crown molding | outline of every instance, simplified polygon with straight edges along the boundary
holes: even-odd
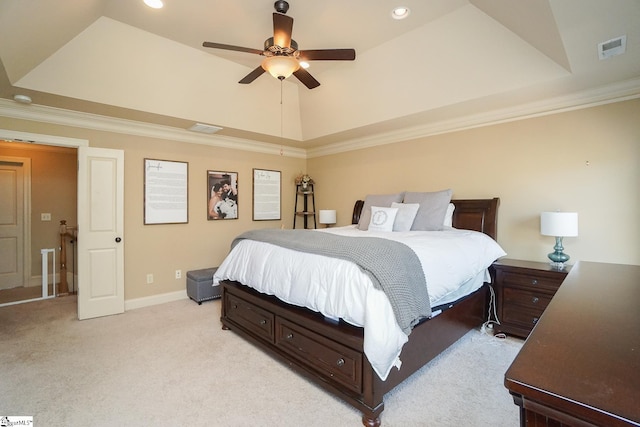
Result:
[[[640,78],[629,80],[569,95],[492,111],[427,124],[379,134],[371,137],[356,138],[307,150],[307,159],[395,143],[447,133],[465,130],[549,115],[634,99],[640,98]]]
[[[202,135],[183,129],[122,119],[34,104],[28,105],[20,105],[13,101],[5,99],[0,99],[0,116],[19,119],[110,132],[176,141],[267,154],[299,158],[306,158],[306,149],[290,147],[239,138],[228,137],[217,135]]]
[[[252,140],[215,135],[200,135],[183,129],[91,114],[40,105],[21,105],[6,99],[0,99],[0,116],[81,128],[205,145],[266,154],[298,158],[312,158],[384,145],[447,133],[582,109],[633,99],[640,98],[640,78],[633,79],[573,94],[482,113],[402,129],[367,137],[356,138],[320,147],[307,149],[283,146]]]

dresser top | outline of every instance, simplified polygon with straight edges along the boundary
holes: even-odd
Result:
[[[574,266],[505,375],[505,385],[510,391],[548,406],[591,421],[601,425],[640,425],[640,334],[640,266],[579,262]]]

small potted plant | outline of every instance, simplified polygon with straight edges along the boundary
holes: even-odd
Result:
[[[307,174],[300,173],[296,178],[295,181],[296,184],[301,186],[301,187],[303,191],[307,191],[308,190],[310,185],[314,184],[314,182],[312,178]]]

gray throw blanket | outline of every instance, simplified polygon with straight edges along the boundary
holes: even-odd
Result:
[[[390,302],[398,324],[405,334],[409,335],[412,328],[423,318],[430,316],[431,311],[424,273],[417,255],[405,244],[385,239],[372,237],[349,237],[308,230],[294,230],[262,229],[245,232],[232,241],[232,249],[241,239],[247,239],[264,242],[295,250],[337,258],[353,262],[372,279],[373,286],[385,292]]]

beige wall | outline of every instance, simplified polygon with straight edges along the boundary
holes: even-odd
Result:
[[[501,197],[498,241],[513,258],[545,261],[554,239],[539,235],[539,215],[541,211],[561,209],[580,212],[580,237],[564,239],[566,251],[574,260],[584,260],[640,264],[640,119],[640,99],[587,109],[446,134],[373,148],[305,160],[250,152],[4,118],[0,117],[0,129],[85,139],[94,147],[124,149],[125,155],[125,296],[127,300],[185,289],[185,279],[174,279],[175,269],[188,270],[218,265],[226,255],[232,238],[248,228],[292,226],[295,194],[293,179],[301,171],[308,171],[316,182],[316,209],[338,209],[338,225],[349,224],[354,200],[371,193],[452,188],[456,198]],[[189,162],[189,224],[143,226],[143,161],[144,157]],[[206,215],[206,170],[239,172],[239,220],[208,221]],[[282,170],[282,221],[252,222],[252,168]],[[155,284],[146,284],[146,273],[154,273]]]
[[[135,136],[17,120],[0,117],[0,129],[84,139],[93,147],[122,149],[125,153],[125,232],[123,240],[125,244],[125,299],[130,300],[165,293],[184,290],[186,271],[219,265],[228,251],[231,240],[243,231],[253,228],[282,227],[292,228],[295,191],[293,180],[295,176],[305,168],[306,159],[261,154],[236,150]],[[189,162],[189,224],[143,225],[143,158],[153,158]],[[238,172],[239,192],[239,220],[207,221],[207,170],[217,170]],[[282,221],[252,221],[252,168],[278,170],[282,172]],[[154,275],[154,284],[146,284],[146,276],[149,272]],[[179,268],[183,273],[183,279],[175,279],[175,272]]]
[[[308,170],[318,184],[318,205],[320,209],[333,208],[338,210],[338,226],[350,223],[353,201],[368,194],[402,191],[427,191],[452,188],[455,198],[481,198],[500,197],[498,240],[511,258],[544,261],[555,243],[553,238],[539,235],[539,212],[551,210],[575,211],[579,213],[579,237],[564,239],[565,252],[572,257],[570,263],[580,260],[620,263],[640,264],[640,99],[435,136],[368,149],[309,159]]]
[[[56,248],[60,247],[60,237],[59,232],[60,220],[66,220],[68,225],[75,225],[77,221],[77,163],[76,150],[69,148],[27,144],[0,142],[0,157],[18,157],[31,159],[31,266],[26,266],[32,277],[41,276],[42,272],[41,249]],[[73,247],[69,243],[68,248],[67,264],[68,272],[72,272],[73,260]],[[51,221],[41,221],[41,213],[51,213]],[[49,257],[49,272],[53,271],[51,267],[52,257]]]

